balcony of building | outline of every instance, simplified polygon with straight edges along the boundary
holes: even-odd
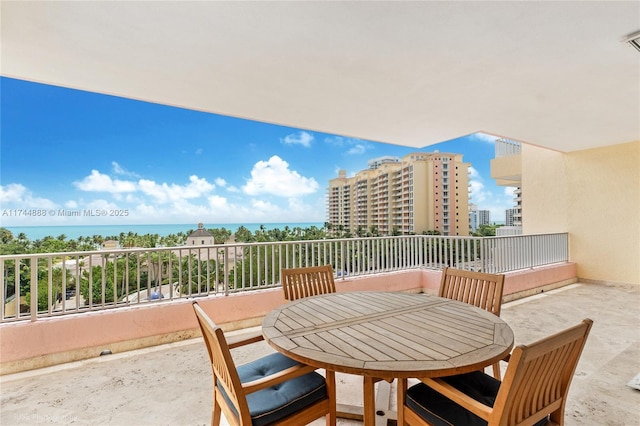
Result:
[[[153,346],[126,351],[114,343],[95,346],[84,360],[0,376],[2,392],[0,423],[9,426],[27,424],[75,424],[204,425],[210,422],[211,374],[204,344],[197,332],[184,330],[182,340],[168,343],[158,336]],[[527,343],[555,332],[588,317],[594,320],[594,326],[575,374],[565,412],[565,425],[570,426],[595,425],[631,425],[640,422],[637,401],[638,391],[630,386],[640,370],[639,336],[637,331],[640,327],[640,290],[637,286],[596,284],[574,282],[554,289],[507,301],[503,305],[501,316],[515,332],[516,344]],[[175,300],[137,309],[145,315],[129,318],[129,322],[105,321],[96,329],[95,315],[112,316],[115,310],[76,315],[80,323],[54,336],[59,340],[73,340],[76,333],[85,334],[109,334],[115,329],[142,322],[166,326],[179,321],[192,329],[196,325],[189,300]],[[259,320],[269,307],[282,302],[280,288],[260,290],[254,294],[214,295],[198,299],[218,321],[224,321],[225,313],[242,308],[242,313],[235,324],[238,329],[226,333],[232,335],[259,330]],[[355,289],[388,290],[406,289],[422,282],[422,291],[431,292],[439,274],[436,270],[416,273],[383,274],[379,277],[365,276],[353,281],[338,279],[338,292]],[[377,388],[378,425],[395,425],[395,383],[380,382]],[[339,404],[362,405],[362,379],[358,376],[337,374],[337,395]],[[274,351],[264,342],[233,350],[234,360],[240,364]],[[355,420],[338,419],[339,426],[363,424]],[[175,314],[169,314],[168,305],[176,305]],[[37,321],[27,323],[25,327],[36,327]],[[140,336],[140,346],[150,339]],[[325,420],[317,420],[313,425],[322,426]],[[161,316],[152,311],[163,311]],[[87,347],[93,344],[85,340]]]
[[[213,319],[231,329],[255,325],[259,318],[282,301],[279,291],[280,268],[332,264],[339,280],[338,285],[343,290],[368,290],[428,291],[437,288],[439,270],[446,266],[497,273],[508,273],[505,299],[512,299],[577,281],[575,265],[568,258],[568,234],[561,233],[530,236],[485,238],[414,235],[308,241],[154,248],[113,248],[94,252],[48,253],[0,256],[0,270],[3,281],[0,291],[0,341],[0,373],[5,374],[85,358],[106,345],[121,350],[153,345],[188,337],[195,325],[185,309],[194,298],[202,298],[218,313]]]
[[[408,2],[365,4],[350,2],[233,3],[229,2],[164,3],[161,7],[143,2],[98,2],[88,7],[81,2],[2,2],[2,76],[342,135],[420,148],[479,131],[521,140],[521,151],[496,158],[495,178],[509,187],[522,182],[523,236],[505,237],[510,244],[543,234],[566,233],[563,260],[545,266],[515,266],[508,274],[508,288],[519,297],[533,292],[539,295],[508,303],[504,315],[524,342],[589,315],[597,322],[574,384],[566,420],[575,424],[637,424],[637,402],[624,383],[639,372],[637,331],[640,245],[639,194],[640,113],[637,51],[621,42],[638,29],[638,2],[480,2],[461,5],[450,2]],[[281,302],[275,277],[238,289],[215,281],[213,294],[194,292],[118,307],[91,297],[88,305],[63,301],[61,311],[51,308],[57,296],[48,288],[47,309],[39,310],[36,287],[2,305],[1,345],[2,379],[2,424],[70,422],[85,423],[207,424],[210,384],[199,359],[196,371],[202,382],[190,381],[186,371],[169,374],[191,357],[182,346],[167,348],[178,356],[129,351],[193,337],[194,322],[188,301],[200,296],[229,330],[257,325],[264,312]],[[341,269],[340,289],[433,290],[442,258],[436,264],[397,263],[366,272],[355,267]],[[4,380],[12,372],[75,360],[91,359],[76,372],[85,382],[72,380],[52,389],[62,375],[73,379],[72,369],[21,380]],[[527,243],[501,251],[495,261],[509,264],[527,258]],[[402,259],[420,259],[411,246],[382,244]],[[555,294],[545,283],[567,280],[581,284]],[[98,352],[108,347],[116,356],[97,358]],[[576,34],[589,49],[575,49]],[[542,304],[555,299],[564,302],[549,309]],[[128,374],[116,374],[122,364],[132,368]],[[523,313],[520,324],[510,313]],[[198,343],[192,349],[204,357]],[[347,201],[350,185],[342,188]],[[10,295],[3,287],[3,302]],[[203,277],[202,269],[190,276]]]
[[[496,180],[497,184],[504,186],[520,187],[522,178],[522,168],[521,147],[520,143],[507,140],[500,139],[495,141],[495,157],[491,162],[490,166],[491,170],[491,177]]]

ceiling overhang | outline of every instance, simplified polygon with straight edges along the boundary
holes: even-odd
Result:
[[[2,32],[1,75],[15,78],[369,140],[406,145],[419,148],[480,131],[561,151],[573,151],[640,140],[640,54],[622,40],[640,28],[640,1],[415,2],[60,2],[2,1],[1,6]]]

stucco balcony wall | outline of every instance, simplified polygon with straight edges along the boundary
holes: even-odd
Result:
[[[515,155],[505,156],[490,160],[491,177],[497,181],[498,185],[507,186],[519,186],[520,184],[522,172],[522,161],[520,153]]]
[[[87,313],[2,324],[0,330],[0,375],[8,374],[96,357],[105,350],[116,353],[188,339],[200,334],[191,306],[192,299],[180,299],[135,307],[112,309]],[[267,290],[239,292],[234,294],[197,298],[199,302],[225,331],[235,330],[259,325],[266,313],[284,302],[280,287]],[[336,279],[337,291],[388,291],[437,292],[441,275],[439,270],[416,269],[352,278],[346,277]],[[569,263],[506,274],[505,299],[511,300],[576,281],[575,265]]]

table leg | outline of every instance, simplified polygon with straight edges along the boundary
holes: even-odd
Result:
[[[391,382],[387,380],[376,380],[377,386],[375,391],[376,397],[376,418],[375,422],[376,426],[387,426],[390,424],[395,424],[396,418],[396,412],[391,409]]]
[[[376,409],[375,400],[375,384],[376,380],[369,376],[365,376],[363,384],[363,414],[364,426],[374,426],[376,414],[375,413]]]

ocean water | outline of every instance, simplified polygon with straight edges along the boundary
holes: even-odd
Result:
[[[182,232],[187,233],[190,231],[197,229],[197,224],[158,224],[128,225],[125,224],[121,225],[94,225],[72,226],[5,226],[16,237],[21,233],[25,234],[27,238],[33,241],[50,236],[55,238],[61,235],[65,235],[68,240],[74,240],[82,236],[87,237],[91,237],[95,235],[99,235],[103,237],[117,236],[121,233],[127,233],[131,232],[139,235],[154,234],[165,236]],[[286,225],[291,229],[296,227],[305,228],[313,226],[320,228],[324,227],[324,223],[310,222],[308,223],[266,223],[262,224],[258,223],[244,224],[211,224],[205,223],[204,227],[208,229],[217,228],[225,228],[233,233],[241,226],[243,226],[253,233],[263,225],[267,230],[279,228],[283,230]]]

